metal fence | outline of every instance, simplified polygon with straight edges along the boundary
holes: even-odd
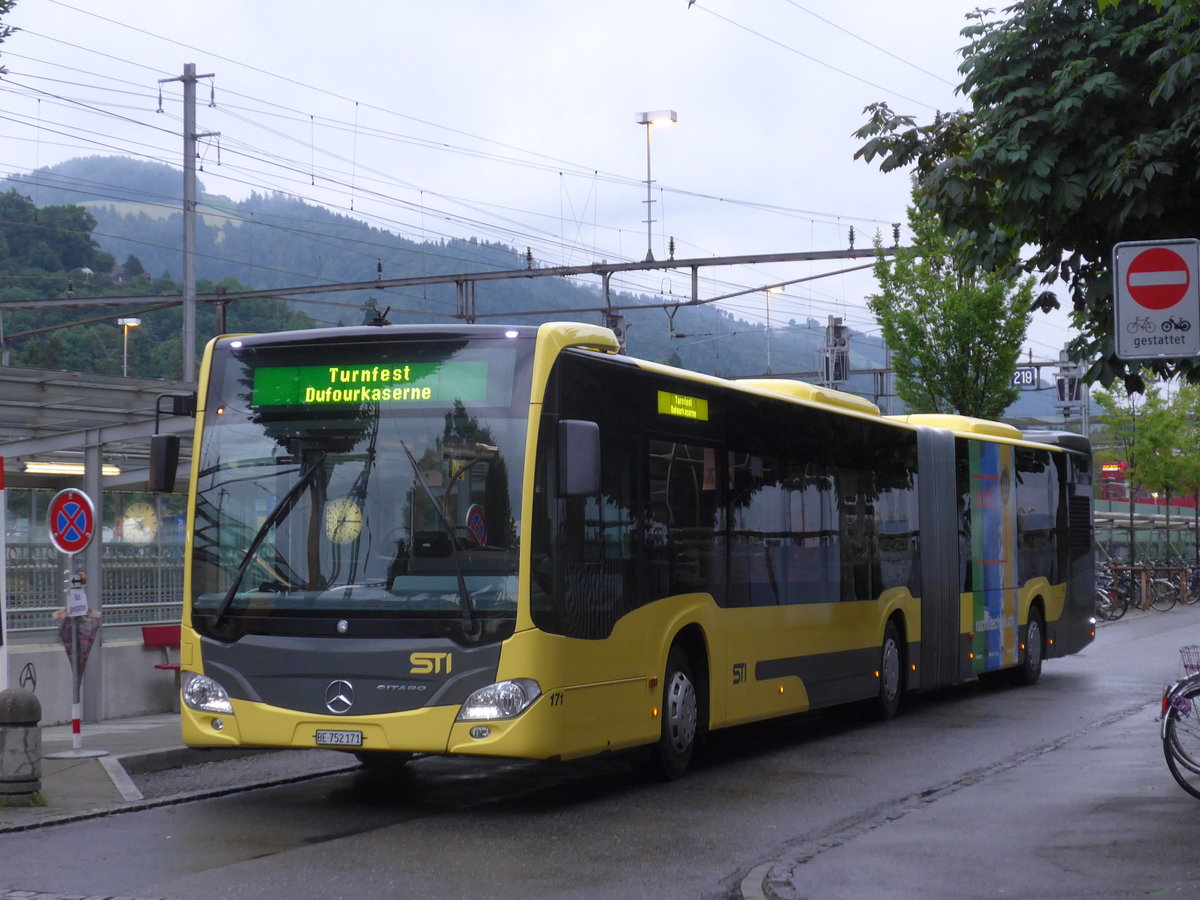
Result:
[[[115,543],[104,545],[102,557],[103,580],[101,598],[105,625],[136,625],[180,620],[182,608],[183,566],[184,549],[182,544],[141,545]],[[10,543],[7,548],[8,628],[10,635],[36,640],[36,632],[58,633],[52,614],[63,607],[61,556],[49,543]]]

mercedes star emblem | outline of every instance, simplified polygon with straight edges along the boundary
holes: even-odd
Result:
[[[328,685],[325,692],[325,706],[334,714],[343,714],[349,711],[353,705],[354,699],[354,687],[346,680],[335,680]]]

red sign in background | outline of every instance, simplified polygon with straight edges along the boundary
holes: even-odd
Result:
[[[52,544],[61,552],[68,554],[76,554],[85,549],[92,539],[95,528],[95,511],[90,498],[82,492],[75,489],[66,489],[56,494],[51,500],[48,512],[48,522]]]
[[[1172,307],[1186,295],[1191,282],[1192,274],[1186,261],[1181,255],[1166,247],[1153,247],[1138,254],[1130,263],[1126,272],[1126,287],[1131,298],[1144,309],[1163,310]]]

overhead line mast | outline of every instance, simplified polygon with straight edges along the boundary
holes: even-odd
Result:
[[[214,72],[197,76],[195,63],[186,63],[182,76],[159,80],[159,84],[177,81],[182,82],[184,91],[183,108],[183,173],[183,324],[181,344],[182,368],[182,380],[190,382],[196,381],[196,268],[195,255],[196,233],[196,147],[198,138],[216,136],[215,132],[200,134],[196,132],[196,83],[201,78],[214,78]]]

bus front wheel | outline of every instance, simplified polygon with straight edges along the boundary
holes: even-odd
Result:
[[[668,779],[677,779],[687,771],[694,748],[699,724],[699,710],[696,687],[689,656],[681,646],[675,645],[668,654],[661,712],[661,733],[659,741],[653,750],[652,763],[657,774]]]

